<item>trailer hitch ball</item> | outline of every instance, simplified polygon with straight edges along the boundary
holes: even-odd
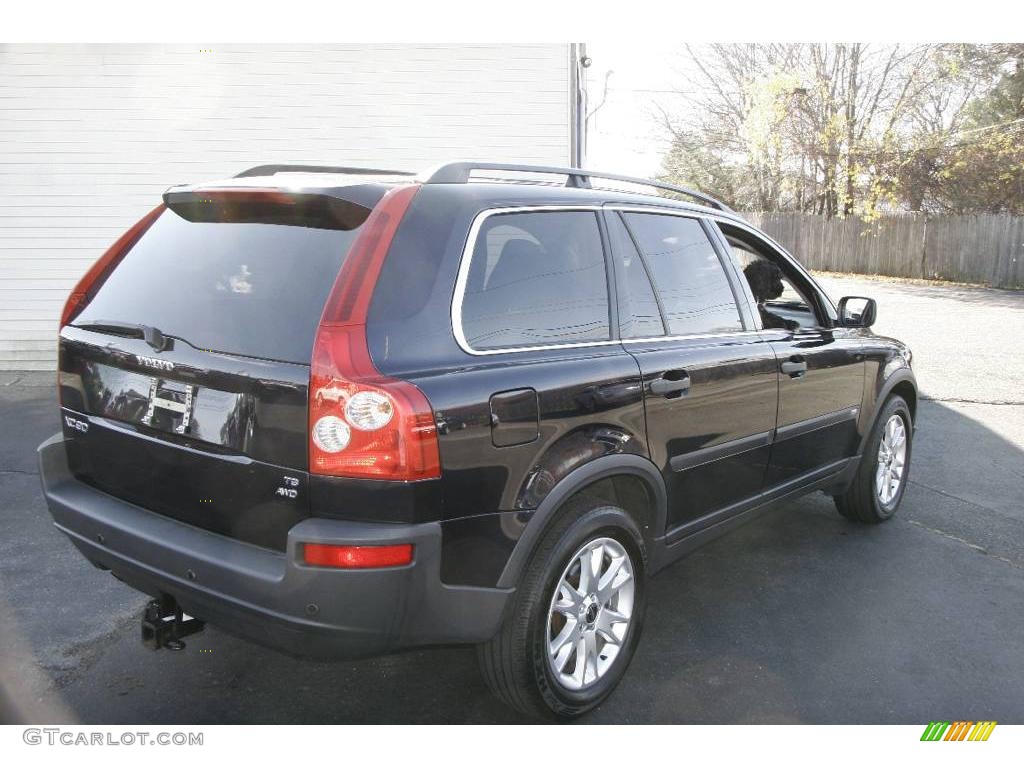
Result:
[[[206,627],[204,622],[184,614],[174,598],[167,594],[148,603],[143,614],[141,624],[141,637],[143,644],[154,650],[165,648],[172,650],[181,650],[186,647],[183,638],[201,631]]]

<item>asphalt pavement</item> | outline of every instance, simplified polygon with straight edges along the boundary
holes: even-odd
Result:
[[[841,520],[828,497],[818,494],[785,504],[691,554],[652,580],[645,632],[627,677],[606,703],[583,720],[598,723],[926,723],[940,718],[1024,723],[1024,344],[1024,293],[828,276],[822,280],[833,295],[871,295],[879,300],[878,332],[897,336],[912,345],[923,395],[908,490],[897,518],[881,526],[863,527]],[[59,427],[52,374],[0,374],[0,688],[0,720],[95,723],[180,723],[521,722],[490,696],[477,671],[473,648],[430,649],[356,662],[314,663],[295,660],[208,628],[180,652],[146,650],[138,640],[138,617],[146,598],[89,565],[53,528],[40,493],[33,449]]]

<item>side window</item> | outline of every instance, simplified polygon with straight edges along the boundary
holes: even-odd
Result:
[[[765,244],[757,245],[751,234],[721,223],[719,226],[729,245],[731,253],[744,276],[754,297],[763,326],[767,328],[787,328],[791,330],[814,328],[822,324],[813,302],[798,275],[793,273],[785,261]]]
[[[738,308],[724,268],[698,219],[680,216],[640,213],[626,213],[625,219],[638,244],[652,280],[670,335],[704,334],[744,330]]]
[[[610,340],[608,287],[603,249],[596,214],[590,210],[496,214],[486,219],[477,236],[463,299],[461,318],[463,331],[470,346],[478,350]]]
[[[618,300],[620,337],[625,338],[645,338],[665,335],[660,309],[646,268],[631,237],[618,213],[611,212],[608,218],[609,233],[618,279]]]
[[[798,305],[806,310],[810,311],[810,304],[804,296],[780,270],[781,293],[768,301],[786,304]],[[759,254],[746,244],[734,238],[726,237],[729,245],[741,271],[745,271],[752,263],[768,261],[766,257]]]

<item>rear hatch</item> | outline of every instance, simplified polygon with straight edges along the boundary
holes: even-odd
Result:
[[[92,286],[60,336],[60,390],[70,467],[78,478],[110,494],[176,519],[265,547],[284,550],[288,529],[309,514],[307,396],[312,348],[323,305],[361,225],[387,187],[367,184],[311,192],[249,187],[192,188],[168,193],[166,207],[114,267]]]

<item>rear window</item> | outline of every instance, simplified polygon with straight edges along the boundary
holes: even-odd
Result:
[[[603,249],[595,212],[583,211],[498,214],[488,217],[478,233],[467,280],[462,309],[463,330],[470,347],[480,350],[608,340],[610,336],[608,289]]]
[[[152,326],[199,349],[298,363],[309,364],[316,328],[329,292],[368,209],[349,204],[349,229],[321,228],[274,223],[190,221],[167,209],[129,252],[72,324],[112,322]]]

